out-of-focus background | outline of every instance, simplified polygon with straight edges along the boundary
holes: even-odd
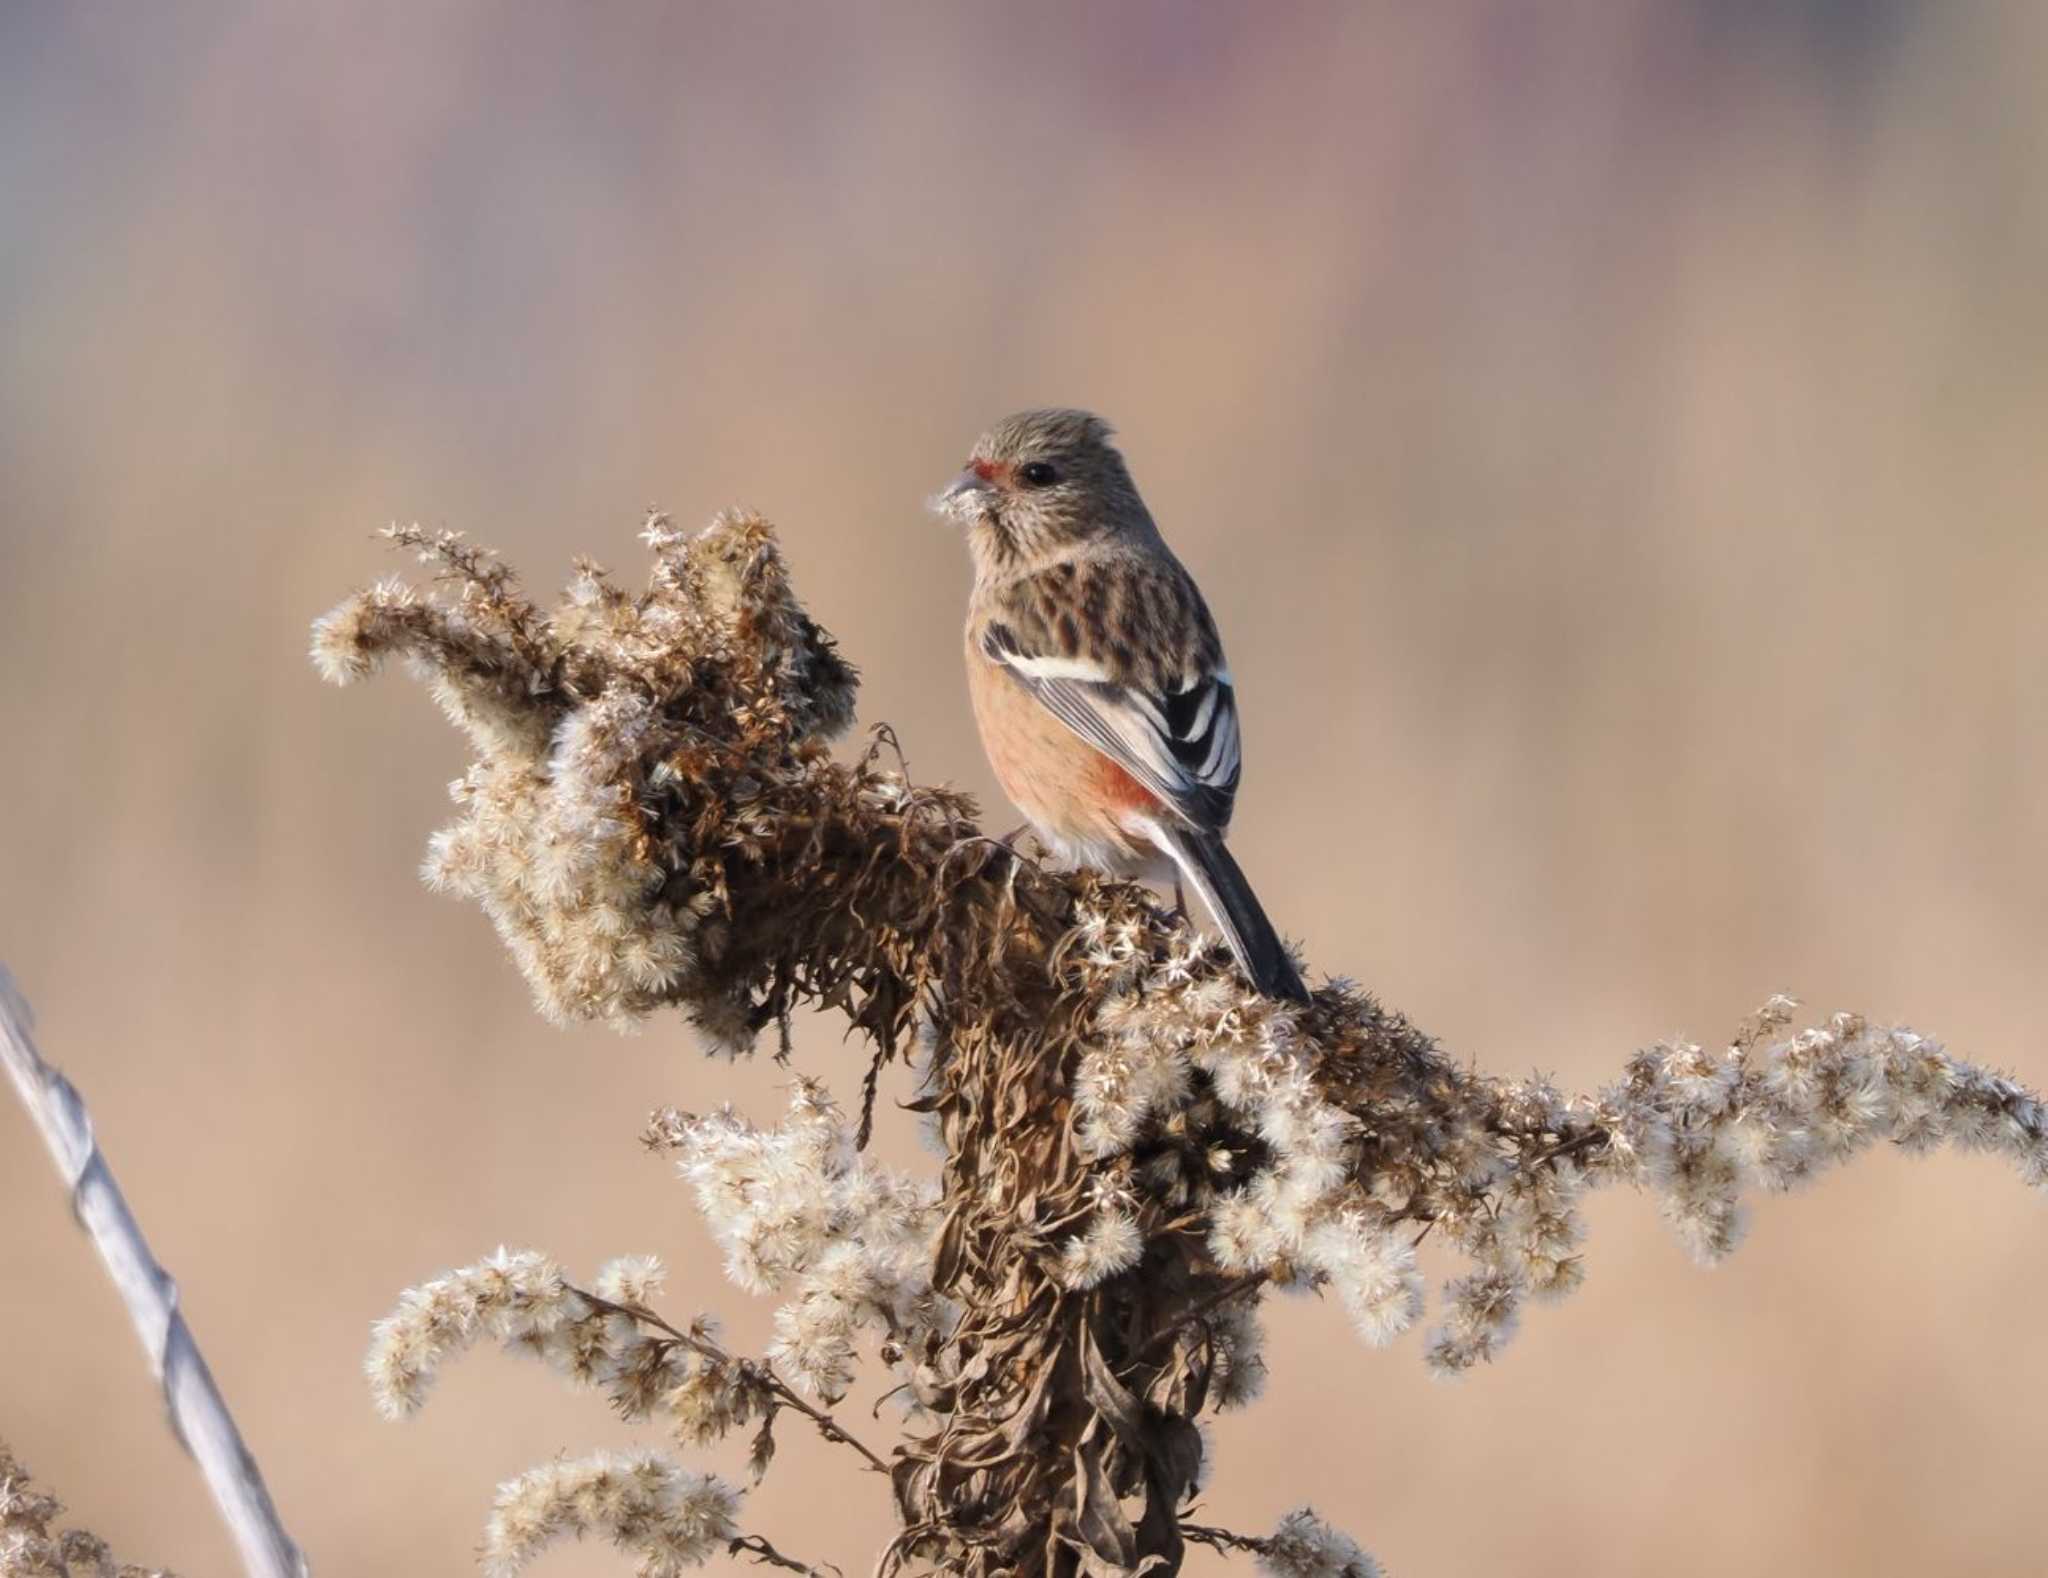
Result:
[[[915,775],[992,793],[955,666],[964,554],[920,506],[991,418],[1044,401],[1102,409],[1227,633],[1250,728],[1237,849],[1316,970],[1355,976],[1484,1067],[1592,1085],[1661,1036],[1721,1037],[1773,990],[1937,1031],[1957,1050],[2048,1084],[2048,92],[2048,6],[1699,0],[1341,6],[207,5],[0,6],[0,949],[40,1008],[45,1049],[77,1079],[293,1526],[323,1574],[465,1572],[495,1482],[554,1453],[634,1439],[596,1400],[496,1355],[460,1363],[415,1423],[377,1422],[357,1372],[368,1326],[404,1285],[510,1240],[588,1270],[614,1252],[662,1252],[678,1308],[713,1307],[751,1344],[766,1312],[726,1285],[682,1188],[633,1141],[653,1105],[779,1110],[782,1070],[704,1061],[679,1021],[631,1038],[545,1028],[482,918],[415,883],[459,743],[403,679],[337,694],[304,661],[308,621],[393,562],[369,534],[392,517],[470,529],[549,588],[581,552],[637,576],[645,505],[691,520],[746,501],[781,523],[802,591],[864,670],[863,717],[899,728]],[[1458,1386],[1427,1381],[1414,1339],[1371,1353],[1314,1301],[1276,1310],[1268,1398],[1218,1427],[1210,1519],[1256,1531],[1308,1500],[1404,1574],[2034,1574],[2048,1433],[2048,1211],[1993,1160],[1875,1156],[1760,1214],[1732,1264],[1696,1271],[1640,1199],[1598,1200],[1585,1291],[1532,1317],[1504,1362]],[[234,1563],[24,1117],[0,1102],[0,1433],[127,1557],[223,1575]],[[794,1426],[747,1522],[801,1554],[861,1570],[886,1530],[883,1493]],[[802,1026],[798,1059],[851,1092],[860,1063],[827,1023]],[[621,1570],[588,1549],[550,1558],[563,1575]]]

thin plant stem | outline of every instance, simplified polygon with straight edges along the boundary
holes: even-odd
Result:
[[[760,1535],[742,1535],[730,1541],[727,1548],[730,1555],[750,1555],[756,1563],[807,1575],[811,1578],[822,1578],[823,1573],[828,1571],[843,1578],[842,1570],[827,1562],[821,1567],[787,1556]]]
[[[255,1460],[247,1448],[181,1310],[177,1285],[155,1258],[104,1157],[84,1101],[70,1081],[42,1058],[30,1034],[34,1018],[6,968],[0,965],[0,1057],[21,1100],[42,1135],[70,1195],[76,1217],[92,1241],[130,1315],[161,1387],[174,1430],[197,1463],[251,1578],[306,1578],[307,1562],[282,1524]]]
[[[707,1338],[680,1329],[645,1307],[615,1303],[579,1287],[572,1290],[597,1309],[626,1316],[654,1328],[694,1352],[717,1363],[737,1365],[761,1382],[780,1404],[807,1416],[827,1441],[847,1445],[860,1454],[872,1469],[886,1475],[891,1471],[888,1463],[838,1423],[831,1414],[815,1406],[779,1377],[765,1361],[738,1358]]]

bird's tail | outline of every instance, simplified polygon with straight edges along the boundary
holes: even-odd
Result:
[[[1306,1003],[1310,995],[1288,952],[1257,899],[1243,873],[1219,837],[1181,828],[1159,827],[1159,842],[1211,911],[1241,968],[1263,996]]]

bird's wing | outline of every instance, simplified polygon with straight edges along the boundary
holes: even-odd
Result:
[[[1241,770],[1240,732],[1232,682],[1207,609],[1180,566],[1124,561],[1093,572],[1067,564],[1020,581],[1001,599],[981,633],[981,653],[1017,679],[1063,724],[1125,769],[1188,826],[1203,833],[1221,833],[1229,824]]]

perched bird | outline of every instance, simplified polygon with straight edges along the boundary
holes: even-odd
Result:
[[[965,633],[969,688],[985,749],[1003,787],[1044,843],[1062,858],[1125,875],[1158,870],[1161,857],[1201,895],[1244,972],[1264,995],[1304,1002],[1309,997],[1294,964],[1224,842],[1240,778],[1240,735],[1232,681],[1213,620],[1193,580],[1165,544],[1101,418],[1079,410],[1044,409],[1009,416],[976,442],[964,471],[933,503],[966,528],[976,572]]]

